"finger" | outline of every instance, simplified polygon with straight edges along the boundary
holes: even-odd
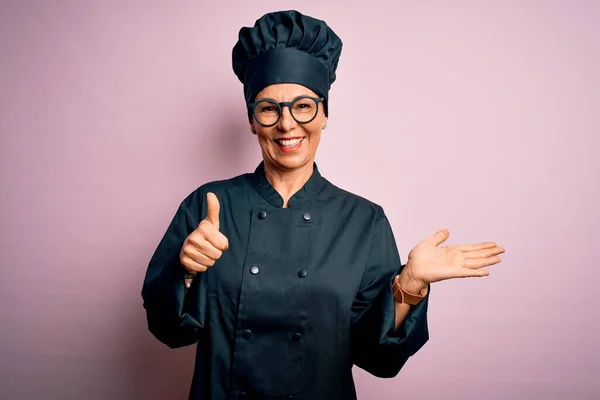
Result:
[[[504,249],[496,246],[496,247],[491,248],[483,250],[465,252],[464,255],[465,259],[466,259],[489,258],[504,253]]]
[[[196,254],[200,254],[204,255],[208,259],[215,260],[219,259],[222,255],[222,250],[217,248],[206,239],[202,238],[198,239],[194,237],[189,239],[190,243],[191,243],[189,255],[194,259]]]
[[[489,276],[490,274],[489,270],[483,269],[461,269],[460,276],[458,276],[463,278],[474,277],[482,277]]]
[[[206,220],[207,220],[219,230],[220,226],[219,225],[219,219],[220,205],[217,196],[213,193],[209,192],[207,195],[207,215]]]
[[[465,267],[468,269],[477,269],[497,264],[501,262],[501,258],[497,256],[488,258],[480,259],[469,259],[465,261]]]
[[[224,251],[228,249],[228,238],[218,231],[215,226],[206,220],[201,222],[201,223],[198,229],[203,239],[207,240],[210,243],[219,250]],[[198,240],[198,243],[201,243],[201,240]]]
[[[444,242],[448,239],[450,232],[446,229],[442,229],[434,234],[434,235],[426,239],[436,246],[438,246]]]
[[[221,251],[227,250],[229,245],[227,237],[213,227],[209,226],[206,228],[208,231],[204,238],[213,246],[217,249]]]
[[[492,242],[483,242],[481,243],[462,245],[455,246],[460,250],[463,251],[475,251],[487,249],[491,248],[496,247],[496,243]]]
[[[215,265],[216,260],[211,258],[204,254],[197,251],[189,254],[185,253],[187,254],[185,255],[194,261],[199,264],[207,267],[211,267]]]
[[[205,272],[208,268],[208,266],[203,265],[199,263],[198,263],[186,255],[184,254],[180,259],[180,261],[183,267],[190,272]]]

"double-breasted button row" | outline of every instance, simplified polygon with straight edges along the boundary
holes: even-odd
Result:
[[[252,339],[253,333],[250,329],[246,329],[241,332],[242,339],[243,338],[250,341],[251,337]],[[296,332],[291,335],[291,340],[296,343],[301,341],[303,338],[302,334]]]
[[[263,219],[267,218],[267,212],[263,210],[261,210],[257,215],[258,218],[262,220]],[[311,214],[307,212],[306,212],[302,215],[302,219],[307,222],[311,220],[312,218]]]
[[[251,265],[249,270],[252,275],[257,275],[260,271],[260,270],[259,266],[255,265]],[[299,278],[304,278],[308,275],[308,271],[305,269],[300,269],[297,274]]]

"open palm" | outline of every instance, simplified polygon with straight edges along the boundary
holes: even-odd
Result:
[[[501,262],[499,255],[505,251],[493,242],[485,242],[473,244],[441,246],[449,237],[449,231],[444,229],[419,243],[409,254],[407,262],[407,270],[413,280],[427,284],[447,279],[473,277],[480,277],[489,275],[489,271],[484,268]]]

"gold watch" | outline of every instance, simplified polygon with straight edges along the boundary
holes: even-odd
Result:
[[[417,305],[427,294],[428,288],[423,288],[419,294],[415,294],[408,292],[401,287],[399,280],[399,274],[394,279],[392,287],[393,293],[394,298],[397,303],[403,303],[411,305]]]

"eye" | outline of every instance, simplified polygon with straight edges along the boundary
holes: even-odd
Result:
[[[310,112],[314,112],[315,108],[316,110],[316,105],[315,101],[309,98],[301,98],[295,102],[293,107],[295,111],[305,113]]]
[[[268,113],[277,112],[278,110],[275,106],[271,105],[262,105],[258,107],[258,111],[262,113]]]

